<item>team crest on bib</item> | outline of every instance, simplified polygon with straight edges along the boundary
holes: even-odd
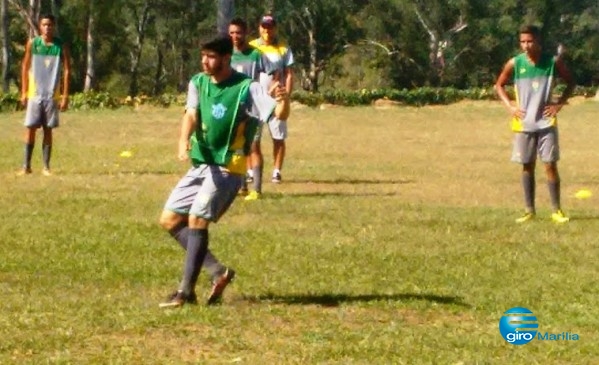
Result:
[[[220,119],[224,117],[227,110],[227,109],[222,103],[218,103],[220,104],[212,105],[212,116],[216,119]]]

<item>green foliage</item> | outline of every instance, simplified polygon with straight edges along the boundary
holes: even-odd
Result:
[[[453,88],[441,88],[423,87],[410,90],[404,89],[374,89],[370,90],[364,89],[355,91],[349,90],[341,90],[327,91],[320,94],[313,94],[301,92],[294,92],[291,98],[301,103],[314,106],[323,103],[327,103],[346,106],[367,105],[374,103],[376,100],[383,99],[399,102],[406,105],[416,106],[446,104],[454,103],[458,101],[466,99],[471,100],[487,100],[495,98],[495,92],[490,88],[476,88],[465,90],[460,90]]]
[[[267,10],[272,10],[279,21],[279,32],[290,44],[295,56],[296,85],[309,90],[378,88],[407,89],[424,86],[437,86],[458,88],[485,87],[493,82],[506,60],[518,52],[517,31],[522,24],[529,22],[542,26],[545,50],[554,52],[561,43],[566,49],[565,59],[579,85],[591,86],[599,84],[599,6],[597,0],[561,1],[521,0],[459,0],[453,1],[431,0],[350,0],[346,1],[322,0],[258,0],[250,2],[236,2],[236,14],[249,22],[249,38],[257,36],[257,18]],[[214,35],[217,2],[209,0],[125,0],[114,6],[113,2],[94,0],[41,2],[44,11],[51,10],[58,12],[58,31],[71,45],[73,69],[71,91],[82,91],[86,73],[88,19],[93,18],[95,47],[95,89],[120,94],[130,94],[130,85],[136,84],[137,94],[154,95],[184,91],[190,76],[200,69],[197,46]],[[27,9],[27,1],[10,1],[8,18],[10,39],[9,50],[13,56],[8,77],[18,86],[22,55],[27,36],[28,24],[25,20],[26,11],[19,11],[15,4],[19,3]],[[443,44],[443,67],[431,63],[431,35]],[[139,23],[141,12],[148,6],[145,28],[140,32]],[[461,19],[466,26],[458,32],[451,31]],[[425,27],[416,10],[426,23]]]
[[[106,92],[90,92],[73,94],[70,98],[70,104],[69,106],[73,109],[80,109],[84,110],[95,109],[113,109],[118,107],[122,104],[118,99]]]
[[[0,112],[13,111],[17,111],[20,107],[20,101],[19,94],[15,92],[16,93],[0,93]]]
[[[472,88],[463,90],[449,87],[443,88],[422,87],[411,89],[392,89],[388,88],[352,90],[337,89],[324,91],[320,93],[313,93],[302,91],[296,91],[292,93],[291,100],[310,106],[317,106],[325,103],[343,106],[349,106],[370,105],[380,99],[384,99],[399,102],[404,105],[416,106],[433,105],[444,105],[453,103],[463,100],[496,100],[496,95],[492,87],[484,88]],[[173,106],[182,107],[186,102],[186,94],[165,93],[155,96],[144,95],[121,97],[115,96],[107,92],[93,92],[77,93],[71,96],[69,108],[76,110],[111,109],[122,107],[137,107],[143,105],[150,105],[164,108]],[[20,109],[20,101],[17,93],[0,94],[0,112],[12,111]],[[578,86],[572,95],[576,96],[593,97],[597,91],[598,87],[586,87]],[[560,94],[566,86],[560,83],[555,89],[555,94]],[[511,87],[507,87],[508,94],[513,95],[513,91]]]

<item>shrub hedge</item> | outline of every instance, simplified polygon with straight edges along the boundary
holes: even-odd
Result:
[[[497,100],[496,94],[492,88],[475,88],[462,90],[449,87],[443,88],[422,87],[409,90],[385,89],[339,90],[330,90],[319,93],[310,93],[302,91],[296,91],[292,93],[292,100],[310,106],[317,106],[324,103],[347,106],[369,105],[380,99],[385,99],[395,101],[405,105],[416,106],[449,104],[464,100]],[[113,109],[123,107],[135,107],[146,104],[162,107],[185,106],[185,94],[164,94],[157,96],[150,96],[142,95],[134,97],[118,97],[105,92],[74,93],[70,99],[69,108],[86,110],[95,109]],[[14,111],[20,109],[20,101],[17,93],[0,93],[0,112],[7,111]],[[597,87],[576,87],[574,96],[593,97],[597,91]],[[557,85],[555,92],[559,94],[563,89],[565,85]],[[507,92],[513,93],[510,87]]]

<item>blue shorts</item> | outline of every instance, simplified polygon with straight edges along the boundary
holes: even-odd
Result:
[[[512,155],[512,161],[518,163],[523,164],[534,163],[538,155],[543,163],[553,163],[559,160],[560,154],[558,132],[557,127],[551,127],[534,132],[520,132],[515,134]]]
[[[215,222],[223,215],[235,199],[244,179],[243,175],[233,174],[221,166],[203,164],[199,166],[190,168],[184,177],[182,177],[171,193],[165,205],[164,209],[183,215],[193,215],[210,221]]]
[[[55,128],[59,126],[59,108],[57,102],[53,99],[47,99],[33,98],[27,100],[27,107],[24,125],[28,128],[37,128],[42,127],[51,128]]]

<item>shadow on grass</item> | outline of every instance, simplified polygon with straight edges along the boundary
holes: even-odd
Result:
[[[82,176],[86,175],[103,176],[128,176],[145,175],[149,176],[154,175],[161,176],[168,175],[183,176],[184,172],[177,171],[163,170],[117,170],[111,171],[102,170],[98,171],[84,171],[68,172],[63,175],[69,175],[76,176],[80,175]]]
[[[360,295],[338,294],[305,294],[279,295],[271,293],[254,296],[244,296],[243,300],[253,303],[267,302],[276,304],[297,305],[318,305],[330,307],[335,307],[345,303],[366,303],[376,301],[426,301],[434,303],[470,307],[470,305],[462,301],[461,297],[451,296],[444,296],[432,294],[419,294],[411,293],[389,294],[364,294]]]
[[[379,184],[407,184],[416,182],[411,180],[387,179],[378,180],[362,179],[355,179],[339,178],[337,179],[285,179],[284,182],[286,184],[367,184],[365,185],[372,184],[374,185]]]
[[[307,198],[332,197],[345,197],[349,196],[354,197],[383,196],[394,196],[400,194],[397,192],[361,192],[363,193],[355,192],[289,192],[287,193],[269,193],[264,195],[263,198],[266,199],[278,200],[288,198],[290,197],[295,198],[300,198],[302,197]]]
[[[599,216],[595,215],[590,215],[586,216],[583,215],[579,216],[571,216],[570,219],[572,221],[584,221],[599,220]]]

